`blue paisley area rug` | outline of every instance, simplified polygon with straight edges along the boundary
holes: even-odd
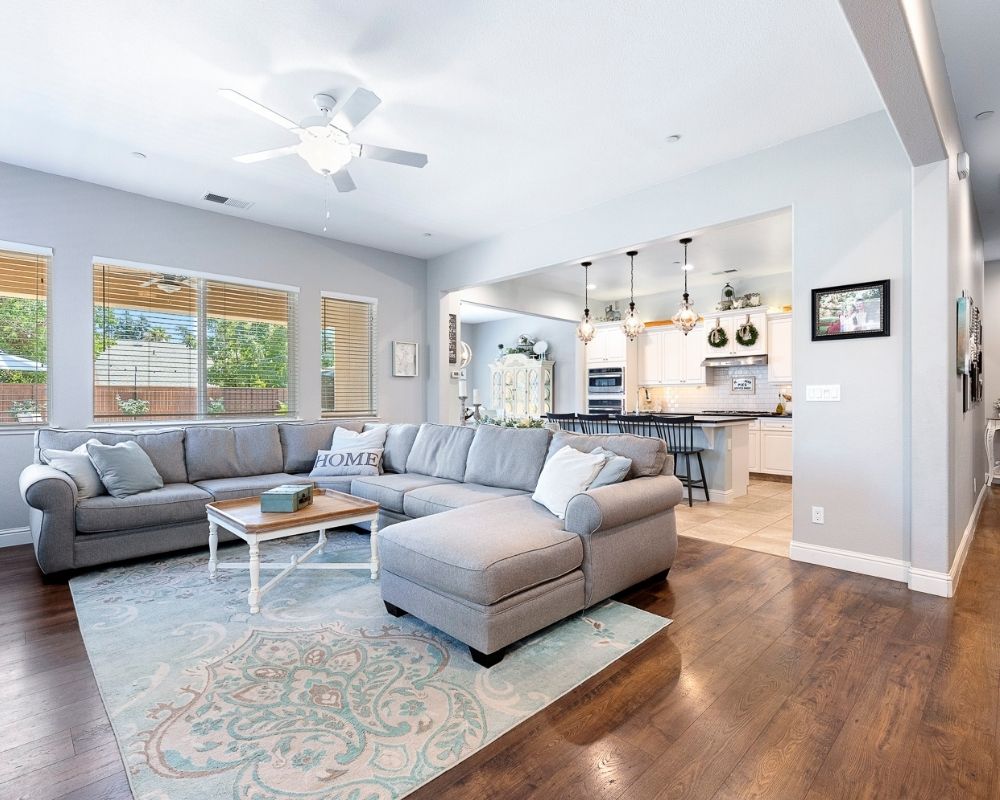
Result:
[[[505,659],[489,671],[474,665],[463,645],[410,616],[397,619],[386,614],[376,584],[362,571],[296,571],[263,596],[261,614],[250,616],[247,603],[248,572],[222,570],[214,583],[207,578],[207,551],[105,569],[73,578],[70,584],[87,649],[137,800],[380,800],[405,796],[542,709],[669,624],[669,620],[611,600],[538,633],[511,649]],[[357,533],[333,533],[320,560],[365,561],[369,538]],[[285,560],[314,543],[314,535],[262,545],[262,560]],[[246,546],[222,546],[220,561],[245,559]]]

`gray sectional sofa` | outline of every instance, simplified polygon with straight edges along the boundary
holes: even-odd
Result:
[[[205,545],[207,541],[206,502],[248,496],[280,484],[310,481],[380,503],[381,596],[391,614],[409,612],[469,645],[477,662],[488,665],[499,659],[507,645],[644,580],[667,573],[676,551],[675,507],[683,492],[662,440],[625,435],[587,436],[562,431],[435,425],[389,425],[381,475],[310,479],[308,475],[318,450],[327,448],[337,425],[361,431],[361,421],[326,421],[217,427],[199,426],[136,433],[42,429],[36,435],[36,462],[21,473],[20,490],[30,509],[30,522],[37,561],[46,574]],[[93,437],[108,444],[133,439],[144,449],[163,478],[164,487],[119,500],[108,495],[79,500],[73,479],[41,461],[44,449],[70,450]],[[633,459],[626,481],[582,492],[571,499],[563,521],[530,498],[546,459],[566,445],[587,452],[599,446]]]

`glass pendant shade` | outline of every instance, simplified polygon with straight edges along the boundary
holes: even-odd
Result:
[[[684,279],[684,289],[682,301],[679,305],[678,310],[672,318],[673,323],[686,335],[692,331],[698,323],[699,316],[690,300],[688,292],[687,279],[688,272],[691,268],[687,258],[687,246],[692,242],[692,238],[682,238],[680,242],[684,248],[684,260],[682,268]]]
[[[646,327],[636,312],[634,298],[634,258],[639,252],[634,250],[626,253],[630,260],[630,298],[629,309],[622,321],[621,328],[630,341],[635,339]]]
[[[585,307],[583,315],[576,331],[577,338],[585,345],[594,339],[595,329],[590,317],[589,300],[589,266],[593,263],[588,261],[581,263],[585,270]]]

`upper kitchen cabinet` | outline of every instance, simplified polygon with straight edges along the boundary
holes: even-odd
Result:
[[[762,310],[755,312],[740,311],[720,315],[706,316],[705,329],[704,334],[706,355],[714,357],[764,355],[768,353],[768,338],[767,313]],[[707,344],[707,334],[716,324],[716,319],[720,320],[719,324],[726,332],[727,342],[724,346],[717,348],[712,347]],[[757,331],[757,340],[751,345],[743,345],[737,342],[737,332],[749,321]]]
[[[704,327],[700,325],[686,336],[679,329],[671,327],[649,329],[639,336],[638,382],[639,386],[668,385],[700,385],[706,382],[705,368],[701,366],[705,354]]]
[[[787,314],[769,316],[767,322],[768,381],[772,383],[790,383],[792,379],[792,316]]]
[[[619,322],[596,325],[594,339],[586,347],[586,356],[588,365],[606,363],[625,364],[627,356],[627,340]]]

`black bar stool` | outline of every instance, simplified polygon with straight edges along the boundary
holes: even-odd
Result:
[[[578,418],[575,413],[565,414],[556,414],[551,413],[543,415],[548,421],[557,423],[561,429],[573,432],[579,432],[578,424],[579,424]]]
[[[694,416],[663,416],[659,415],[654,417],[659,436],[665,440],[669,452],[675,457],[675,474],[687,486],[689,506],[693,506],[693,488],[700,488],[704,490],[706,502],[710,502],[707,480],[701,455],[703,448],[694,445]],[[693,480],[691,469],[691,455],[697,456],[700,478]],[[677,475],[677,468],[682,454],[685,458],[686,470],[685,475]]]
[[[610,415],[606,413],[597,413],[595,414],[581,414],[577,415],[578,420],[582,428],[582,432],[586,434],[610,434]]]
[[[639,436],[652,437],[657,437],[659,434],[656,428],[654,417],[648,414],[644,415],[615,415],[614,419],[622,433],[627,433]]]

